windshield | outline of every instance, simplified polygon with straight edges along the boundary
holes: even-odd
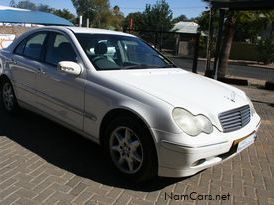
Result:
[[[161,68],[166,68],[175,67],[169,60],[164,57],[150,46],[144,42],[140,38],[119,35],[97,34],[76,34],[76,36],[86,54],[90,60],[97,70],[109,70],[132,69],[138,69]]]

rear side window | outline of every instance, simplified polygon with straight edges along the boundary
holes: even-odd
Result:
[[[24,56],[29,57],[36,60],[40,60],[43,46],[47,34],[45,33],[40,33],[35,35],[26,41],[25,47],[23,53]]]

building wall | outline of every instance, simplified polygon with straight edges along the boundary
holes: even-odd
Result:
[[[17,26],[0,26],[0,34],[15,34],[16,36],[17,37],[21,35],[23,33],[33,28],[29,27],[25,27]]]

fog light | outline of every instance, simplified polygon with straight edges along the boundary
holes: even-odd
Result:
[[[205,162],[207,160],[203,158],[204,159],[200,159],[193,163],[192,166],[194,166],[192,167],[197,166]]]

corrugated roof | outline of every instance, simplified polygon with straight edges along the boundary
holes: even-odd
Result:
[[[176,23],[172,29],[171,31],[174,31],[180,33],[192,33],[194,34],[198,32],[198,29],[199,25],[197,23],[193,22],[185,22],[181,21],[177,23]]]
[[[7,7],[1,6],[0,9],[0,22],[5,23],[27,23],[31,24],[52,25],[58,25],[69,26],[73,26],[73,24],[67,20],[65,19],[49,13],[37,11],[33,11],[20,9],[15,9],[11,7]]]

